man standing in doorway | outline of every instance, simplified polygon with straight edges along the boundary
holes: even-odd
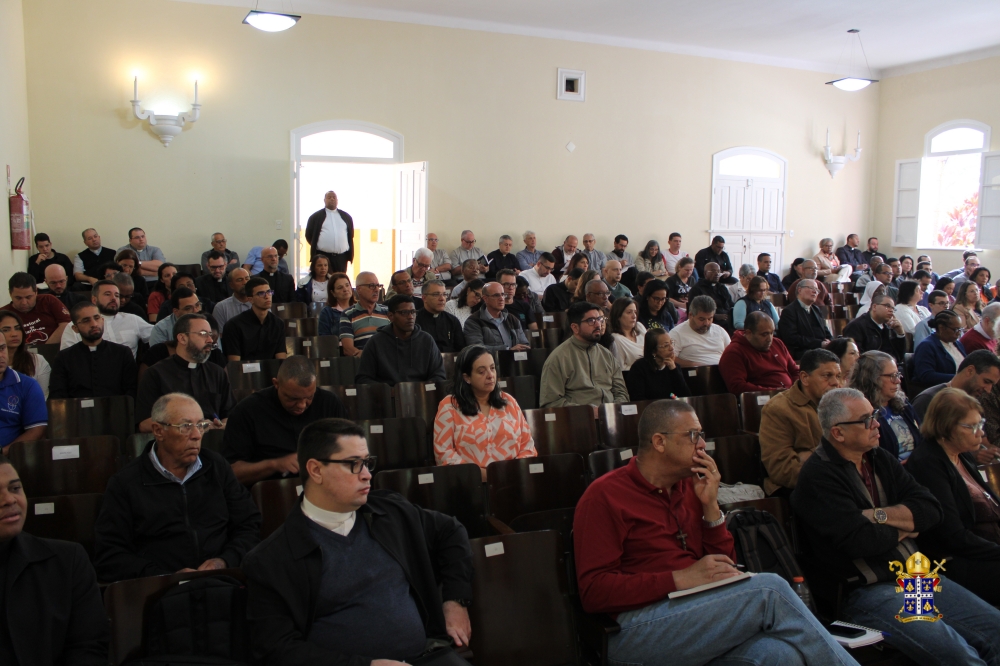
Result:
[[[311,215],[307,222],[305,237],[311,249],[310,262],[318,254],[325,254],[330,259],[330,273],[346,272],[348,263],[354,260],[354,226],[352,217],[344,211],[338,209],[338,197],[332,189],[325,194],[325,207]]]

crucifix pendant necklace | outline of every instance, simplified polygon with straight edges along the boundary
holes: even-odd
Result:
[[[684,531],[677,516],[668,505],[668,510],[674,519],[677,526],[677,532],[676,537],[685,551],[689,550],[686,539],[689,537]]]

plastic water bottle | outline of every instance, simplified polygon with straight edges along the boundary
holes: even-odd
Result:
[[[803,577],[797,576],[793,578],[792,589],[808,609],[815,615],[817,612],[809,589]]]

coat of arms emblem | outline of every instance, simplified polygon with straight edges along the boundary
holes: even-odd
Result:
[[[895,617],[899,622],[925,621],[934,622],[943,617],[935,605],[934,593],[942,588],[938,572],[944,569],[944,560],[935,563],[935,568],[931,571],[929,558],[918,552],[907,558],[905,569],[899,561],[889,562],[889,568],[895,573],[897,585],[896,592],[904,594],[904,605]]]

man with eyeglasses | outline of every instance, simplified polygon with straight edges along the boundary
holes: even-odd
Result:
[[[198,293],[218,303],[232,295],[226,275],[227,266],[224,255],[213,250],[209,254],[207,261],[207,269],[206,273],[198,277],[195,281]]]
[[[233,397],[226,371],[217,364],[208,362],[214,348],[215,336],[206,315],[194,313],[179,316],[173,329],[174,340],[176,344],[174,354],[152,365],[143,373],[135,403],[135,419],[139,432],[152,432],[152,407],[161,396],[171,393],[182,393],[190,396],[201,406],[204,420],[211,421],[213,429],[225,427],[226,420],[233,405]]]
[[[515,276],[520,273],[520,268],[516,256],[511,252],[513,245],[513,240],[511,236],[505,234],[500,237],[498,249],[493,251],[486,256],[488,264],[486,274],[486,281],[495,280],[500,271],[505,270],[510,270],[514,272]]]
[[[739,576],[734,542],[717,499],[721,475],[713,458],[707,452],[702,425],[690,404],[675,400],[658,400],[644,409],[638,424],[639,451],[625,466],[600,477],[588,487],[575,509],[574,545],[580,596],[585,612],[614,614],[620,630],[608,638],[608,661],[654,665],[711,663],[856,665],[779,575],[764,573],[689,597],[670,599],[669,594]]]
[[[632,293],[630,289],[621,282],[622,274],[622,263],[615,259],[609,259],[605,264],[602,272],[602,276],[610,291],[610,298],[611,302],[618,298],[632,298]]]
[[[543,297],[547,288],[556,284],[556,279],[552,274],[555,264],[555,259],[551,253],[543,252],[531,268],[522,271],[521,276],[528,282],[529,288],[539,298]]]
[[[385,298],[386,301],[397,295],[404,295],[413,298],[416,309],[422,309],[423,303],[420,297],[415,295],[416,291],[414,282],[410,274],[405,269],[392,274],[390,278],[390,286]]]
[[[228,273],[235,269],[240,267],[239,255],[234,251],[227,249],[227,241],[224,234],[219,231],[211,235],[210,243],[213,248],[202,253],[201,260],[201,265],[204,272],[209,272],[208,260],[213,252],[219,253],[224,260],[224,272]]]
[[[248,361],[286,358],[285,323],[270,311],[273,293],[267,281],[260,277],[253,277],[246,284],[246,293],[250,295],[251,308],[229,320],[224,327],[222,334],[222,347],[230,361]]]
[[[703,276],[691,289],[688,295],[689,300],[702,295],[712,298],[716,306],[713,322],[725,329],[728,333],[732,334],[732,312],[734,301],[732,294],[725,284],[720,282],[721,273],[719,265],[713,262],[707,262],[701,272]]]
[[[827,287],[822,280],[818,279],[818,268],[815,262],[811,259],[807,259],[794,269],[800,277],[789,285],[787,294],[792,294],[796,293],[796,288],[801,280],[807,280],[814,281],[818,292],[816,302],[827,307],[832,307],[832,298]]]
[[[572,335],[555,349],[544,362],[540,383],[540,407],[558,407],[576,405],[599,405],[605,403],[627,403],[629,398],[620,365],[609,350],[599,344],[602,335],[605,318],[603,310],[589,302],[584,301],[572,304],[567,311],[567,319]]]
[[[263,270],[253,277],[265,278],[274,294],[273,303],[286,303],[294,301],[295,283],[294,279],[288,274],[279,270],[278,264],[279,258],[277,249],[272,246],[261,251],[261,260],[263,264]]]
[[[357,303],[344,312],[340,319],[340,337],[343,356],[360,356],[365,345],[378,329],[389,324],[388,309],[377,302],[381,286],[376,275],[370,272],[361,272],[357,278],[356,295]]]
[[[171,279],[171,293],[180,288],[185,288],[190,290],[193,294],[198,294],[198,290],[196,284],[194,276],[186,272],[177,272]],[[156,320],[157,322],[167,318],[173,313],[173,306],[169,298],[163,301],[158,311]],[[207,314],[212,314],[216,305],[214,301],[199,294],[199,300],[202,302],[201,311]]]
[[[118,286],[111,280],[100,280],[91,289],[91,302],[98,307],[104,326],[103,339],[128,347],[135,358],[137,353],[139,342],[148,342],[154,326],[141,317],[119,311],[119,295]],[[65,329],[59,349],[64,350],[78,343],[81,339],[78,333],[71,329]]]
[[[220,329],[224,330],[226,323],[234,317],[249,310],[252,306],[251,298],[246,292],[246,284],[250,278],[248,272],[242,268],[237,268],[228,273],[228,279],[232,295],[218,303],[212,313]]]
[[[554,249],[551,253],[555,260],[555,264],[552,273],[556,280],[560,280],[568,263],[577,252],[578,244],[578,238],[573,235],[568,235],[564,240],[562,245]]]
[[[246,488],[238,482],[230,466],[221,455],[201,446],[204,431],[211,427],[211,422],[204,419],[201,406],[189,396],[177,392],[160,397],[153,406],[151,414],[154,438],[136,458],[110,479],[95,527],[94,564],[100,580],[109,582],[158,575],[239,567],[244,557],[260,540],[261,517]]]
[[[464,325],[463,330],[467,345],[482,345],[492,352],[501,350],[526,351],[530,349],[530,345],[517,317],[505,310],[505,290],[499,282],[490,282],[483,289],[483,305],[479,311],[469,316]]]
[[[465,287],[466,283],[479,278],[483,267],[476,259],[468,259],[461,264],[462,280],[457,283],[452,290],[451,295],[451,299],[457,299]]]
[[[425,283],[423,293],[423,308],[417,311],[416,318],[416,323],[422,330],[431,335],[440,353],[456,353],[462,350],[466,344],[461,322],[452,314],[446,311],[448,299],[445,284],[442,280],[434,279]]]
[[[432,252],[431,267],[430,271],[447,284],[452,278],[452,272],[451,256],[449,252],[438,248],[439,240],[438,236],[433,233],[428,233],[426,237],[427,249]]]
[[[503,286],[505,299],[504,308],[507,312],[517,317],[522,329],[528,335],[527,331],[538,331],[536,316],[544,313],[540,300],[529,290],[525,290],[526,281],[517,276],[512,269],[504,269],[498,273],[496,281]],[[521,285],[523,298],[516,300],[519,285]]]
[[[53,360],[49,386],[49,399],[86,398],[127,395],[136,398],[137,365],[129,349],[125,346],[104,340],[104,320],[96,305],[86,302],[79,302],[70,311],[73,331],[79,335],[81,341],[60,351]]]
[[[130,275],[126,273],[122,272],[115,275],[112,281],[119,289],[119,298],[120,302],[119,309],[120,312],[134,315],[142,319],[146,319],[148,315],[147,310],[138,303],[135,294],[135,284]]]
[[[474,260],[481,268],[485,269],[487,265],[487,259],[481,249],[476,246],[476,241],[475,234],[470,230],[464,230],[461,234],[461,245],[451,252],[451,263],[452,267],[463,266],[466,261],[470,260]]]
[[[929,325],[931,320],[940,312],[950,308],[950,301],[947,293],[937,290],[933,290],[927,296],[927,307],[931,316],[922,320],[914,327],[913,340],[914,349],[925,339],[930,336],[933,332]]]
[[[795,290],[789,290],[789,295],[794,294],[795,299],[783,308],[779,317],[777,336],[786,346],[794,359],[800,359],[807,351],[826,347],[832,339],[832,335],[823,315],[815,305],[819,292],[818,283],[814,280],[799,280],[795,285]]]
[[[906,352],[905,335],[902,325],[894,316],[895,303],[888,294],[876,294],[872,299],[869,311],[852,320],[844,329],[844,336],[852,338],[856,343],[860,354],[875,350],[887,353],[896,359],[897,364],[902,364]]]
[[[415,251],[411,266],[404,270],[410,280],[413,292],[409,295],[418,297],[422,295],[422,290],[426,281],[435,277],[432,268],[434,257],[433,253],[427,248],[419,248]],[[387,292],[387,298],[391,297]]]
[[[393,386],[401,382],[428,382],[445,381],[445,375],[441,354],[432,336],[416,325],[417,312],[411,296],[398,295],[391,298],[386,304],[390,324],[379,329],[368,341],[363,350],[355,383],[381,383]]]
[[[790,501],[803,535],[804,556],[799,558],[806,569],[814,599],[838,603],[838,618],[884,632],[885,642],[919,664],[982,664],[992,662],[1000,652],[1000,612],[939,572],[941,584],[934,594],[934,603],[943,615],[934,622],[898,622],[904,600],[897,590],[897,576],[888,565],[894,561],[910,564],[918,548],[915,537],[938,524],[943,517],[941,506],[933,494],[908,474],[894,455],[879,446],[878,414],[860,391],[840,388],[825,394],[817,409],[823,433],[821,444],[803,466]]]
[[[170,315],[157,321],[150,336],[149,345],[154,345],[172,340],[174,336],[174,327],[179,318],[187,314],[196,314],[202,311],[202,303],[197,294],[188,288],[181,287],[172,291],[170,299],[172,310]]]
[[[798,367],[781,340],[774,337],[775,324],[769,315],[758,311],[746,316],[743,330],[736,332],[720,358],[719,369],[729,391],[737,396],[745,392],[782,390],[790,388],[798,375]]]
[[[582,240],[584,248],[578,252],[588,256],[588,263],[590,270],[595,270],[601,273],[609,258],[601,251],[596,249],[596,236],[592,233],[585,233]]]
[[[68,288],[68,277],[64,268],[58,264],[53,264],[46,267],[44,271],[44,281],[48,289],[47,294],[55,297],[69,310],[73,305],[82,300],[89,300],[85,295],[71,292]]]
[[[465,528],[455,518],[410,504],[398,493],[370,488],[377,460],[370,454],[364,430],[348,420],[326,419],[306,427],[299,438],[297,453],[302,483],[301,499],[275,534],[246,557],[243,567],[248,579],[249,606],[253,651],[262,663],[343,664],[401,666],[405,663],[452,666],[467,664],[452,651],[451,644],[467,646],[472,632],[466,608],[472,600],[472,553]]]
[[[310,247],[310,263],[319,253],[329,257],[330,273],[346,272],[348,263],[354,260],[354,227],[353,218],[346,212],[338,208],[338,196],[332,189],[324,194],[324,208],[314,213],[308,218],[305,234],[305,238]]]
[[[670,332],[677,358],[676,363],[682,367],[694,367],[718,365],[724,351],[731,341],[729,334],[721,327],[713,323],[716,307],[715,302],[710,296],[702,295],[693,298],[689,301],[686,321],[674,327]]]
[[[956,286],[955,290],[956,292],[959,285],[971,279],[971,274],[981,267],[981,263],[976,255],[972,255],[965,259],[964,266],[964,270],[958,274],[953,279],[953,281]]]
[[[528,230],[523,233],[522,238],[525,245],[524,249],[518,252],[516,256],[518,267],[522,272],[526,272],[534,267],[541,257],[542,253],[537,250],[537,237],[534,231]]]
[[[839,357],[826,349],[813,349],[804,353],[799,362],[799,371],[793,376],[797,379],[788,390],[771,397],[762,408],[759,435],[761,447],[761,458],[766,474],[763,485],[765,492],[770,496],[787,497],[796,485],[802,465],[812,454],[823,435],[817,413],[819,401],[829,391],[840,387],[841,368]]]

